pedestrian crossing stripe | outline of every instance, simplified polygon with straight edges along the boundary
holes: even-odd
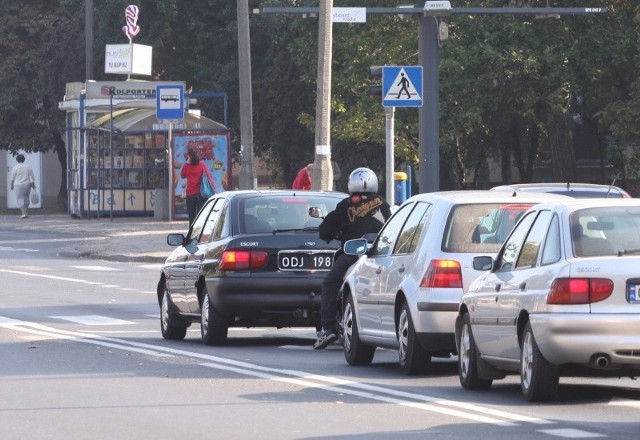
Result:
[[[404,106],[417,107],[422,106],[422,66],[385,66],[383,69],[383,106]]]

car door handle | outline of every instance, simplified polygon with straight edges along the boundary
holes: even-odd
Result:
[[[380,274],[382,272],[382,268],[383,267],[379,266],[376,271],[376,274]]]
[[[526,282],[522,282],[519,286],[520,290],[523,291],[526,289]]]
[[[399,268],[399,272],[402,273],[405,271],[405,267],[403,266]]]
[[[499,283],[495,285],[495,291],[498,292],[501,290],[501,283],[500,285]]]

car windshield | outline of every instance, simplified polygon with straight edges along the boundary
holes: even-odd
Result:
[[[616,255],[619,251],[622,255],[640,252],[640,207],[600,207],[580,210],[573,213],[570,217],[573,252],[576,257],[583,257],[603,255]]]
[[[320,225],[322,219],[308,216],[309,207],[316,207],[320,209],[322,216],[326,216],[327,212],[333,211],[340,198],[298,194],[296,195],[261,195],[245,199],[240,204],[239,208],[241,233],[254,233],[271,232],[275,230],[288,230],[293,229],[316,228]]]
[[[501,245],[524,212],[530,208],[532,204],[515,203],[511,204],[497,203],[487,203],[483,204],[470,204],[458,205],[452,210],[446,225],[442,248],[446,252],[478,253],[482,252],[491,253],[498,252]]]

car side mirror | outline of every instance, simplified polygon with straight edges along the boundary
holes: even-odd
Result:
[[[309,217],[322,219],[325,217],[323,217],[321,209],[318,207],[309,207],[308,212]]]
[[[368,249],[368,244],[366,239],[352,239],[345,242],[343,249],[345,254],[352,255],[365,255]]]
[[[179,246],[183,245],[185,238],[184,234],[178,233],[172,233],[167,235],[167,244],[173,246]]]
[[[477,256],[473,258],[473,268],[476,270],[485,271],[492,270],[493,266],[493,258],[489,256]]]

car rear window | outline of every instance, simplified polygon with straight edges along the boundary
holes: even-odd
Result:
[[[277,229],[301,229],[307,227],[318,227],[323,219],[310,217],[308,213],[310,207],[316,207],[320,209],[323,216],[332,211],[341,199],[333,197],[294,195],[260,195],[255,197],[244,199],[239,205],[240,229],[242,233],[251,233],[270,232]]]
[[[572,242],[574,255],[578,257],[584,257],[604,255],[614,255],[619,252],[626,253],[640,253],[640,207],[599,207],[579,210],[571,214],[570,218]]]
[[[523,213],[530,208],[533,204],[521,203],[482,203],[480,204],[461,204],[453,207],[448,218],[443,239],[442,250],[446,252],[467,253],[496,253]]]

